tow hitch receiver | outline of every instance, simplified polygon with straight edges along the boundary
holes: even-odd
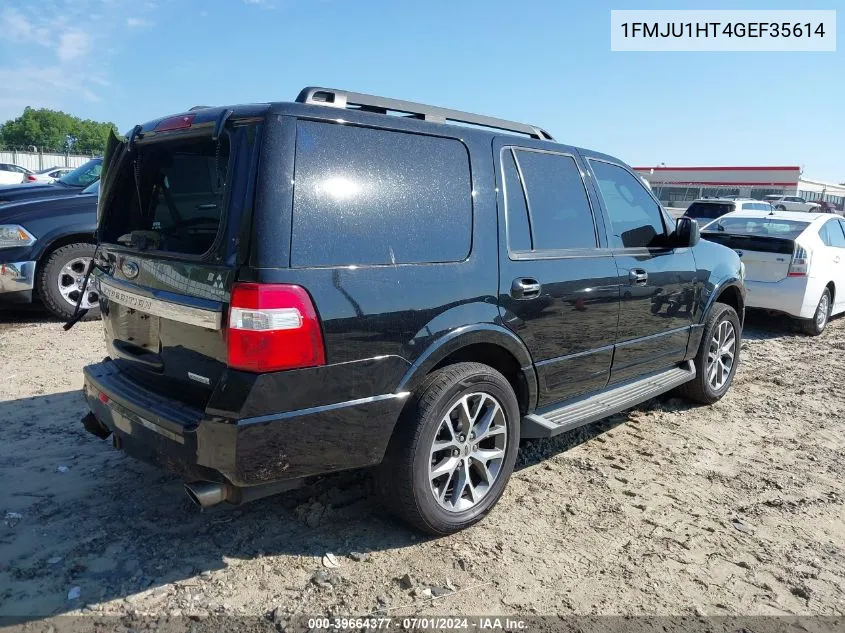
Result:
[[[82,418],[82,424],[87,431],[100,438],[105,439],[111,435],[111,430],[104,426],[100,422],[93,413],[90,412]]]

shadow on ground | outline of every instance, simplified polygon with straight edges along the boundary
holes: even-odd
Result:
[[[0,545],[0,616],[39,617],[62,613],[89,603],[130,597],[142,591],[227,566],[227,560],[276,554],[321,556],[328,551],[341,554],[403,548],[419,540],[420,536],[392,519],[386,519],[372,499],[370,478],[364,473],[327,478],[313,487],[236,508],[224,506],[201,512],[190,504],[178,479],[123,455],[108,443],[86,433],[78,422],[86,409],[78,391],[0,403]],[[79,586],[80,598],[68,601],[68,592]]]
[[[809,336],[802,331],[800,320],[785,315],[757,310],[747,310],[742,339],[755,341],[760,340],[766,340],[788,336]],[[830,319],[832,324],[845,317],[845,315],[839,315]]]
[[[36,323],[60,323],[60,320],[47,311],[42,305],[35,303],[35,304],[0,306],[0,328],[6,328],[23,324]]]

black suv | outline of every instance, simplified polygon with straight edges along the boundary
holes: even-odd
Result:
[[[451,533],[479,521],[498,500],[513,469],[520,438],[550,437],[617,412],[676,387],[697,402],[713,403],[727,392],[736,369],[745,304],[740,259],[731,249],[700,240],[695,222],[682,218],[675,225],[632,169],[610,156],[557,143],[543,129],[488,117],[332,89],[306,88],[294,102],[198,109],[145,124],[108,149],[99,205],[99,247],[91,280],[98,289],[110,359],[85,368],[85,394],[92,412],[82,420],[88,430],[130,453],[182,474],[191,498],[202,506],[260,498],[324,473],[379,465],[377,479],[386,504],[399,515],[431,534]]]

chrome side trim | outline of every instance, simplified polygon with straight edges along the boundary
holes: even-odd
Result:
[[[26,262],[18,262],[4,263],[0,264],[0,293],[5,293],[32,290],[34,287],[34,281],[36,261],[28,261]]]
[[[535,362],[535,366],[540,367],[551,364],[558,363],[577,358],[610,351],[614,348],[613,344],[597,348],[576,353]]]
[[[399,392],[356,399],[348,401],[313,407],[275,414],[245,418],[237,421],[237,426],[243,426],[278,421],[295,417],[324,412],[342,408],[367,404],[387,400],[403,400],[409,396],[411,392]]]
[[[109,300],[134,309],[156,316],[213,330],[220,330],[222,326],[222,312],[195,307],[144,295],[121,287],[102,277],[96,277],[100,294]]]

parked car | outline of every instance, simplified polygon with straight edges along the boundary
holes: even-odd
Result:
[[[0,185],[10,185],[19,184],[25,181],[25,179],[31,172],[23,167],[13,164],[0,163]]]
[[[379,465],[378,486],[388,508],[425,532],[452,533],[479,521],[497,502],[514,467],[520,438],[552,436],[600,419],[674,388],[697,402],[714,403],[727,392],[737,366],[744,305],[741,263],[734,251],[699,239],[697,224],[684,217],[674,223],[631,167],[610,156],[558,143],[539,127],[402,101],[330,89],[306,88],[294,102],[203,109],[146,123],[114,148],[102,182],[97,263],[92,278],[98,289],[110,359],[85,367],[84,390],[91,413],[82,420],[88,430],[132,454],[181,473],[191,499],[203,506],[270,495],[324,473]]]
[[[102,158],[94,158],[60,178],[53,183],[28,183],[15,186],[0,187],[0,205],[32,199],[74,195],[99,179],[102,168]]]
[[[764,197],[764,201],[770,203],[776,210],[785,211],[817,212],[819,208],[819,204],[815,202],[807,202],[804,198],[796,196],[768,195]]]
[[[704,198],[693,201],[682,215],[695,220],[699,225],[706,224],[726,214],[739,210],[749,210],[772,211],[773,207],[769,203],[745,198]]]
[[[52,183],[67,174],[74,170],[70,167],[54,167],[52,168],[46,169],[28,174],[25,179],[25,182],[33,182]]]
[[[73,192],[63,197],[31,200],[0,206],[0,304],[28,303],[38,298],[55,315],[66,320],[72,315],[77,299],[83,294],[82,307],[91,308],[87,318],[96,318],[100,312],[96,292],[92,287],[83,293],[82,285],[84,274],[95,248],[96,209],[99,181],[79,192]]]
[[[723,216],[703,229],[702,236],[706,239],[735,249],[741,256],[745,269],[745,282],[748,294],[747,308],[759,308],[781,312],[801,320],[802,327],[809,335],[818,335],[824,330],[831,316],[845,311],[845,219],[827,214],[810,214],[798,216],[790,212],[739,211]]]

